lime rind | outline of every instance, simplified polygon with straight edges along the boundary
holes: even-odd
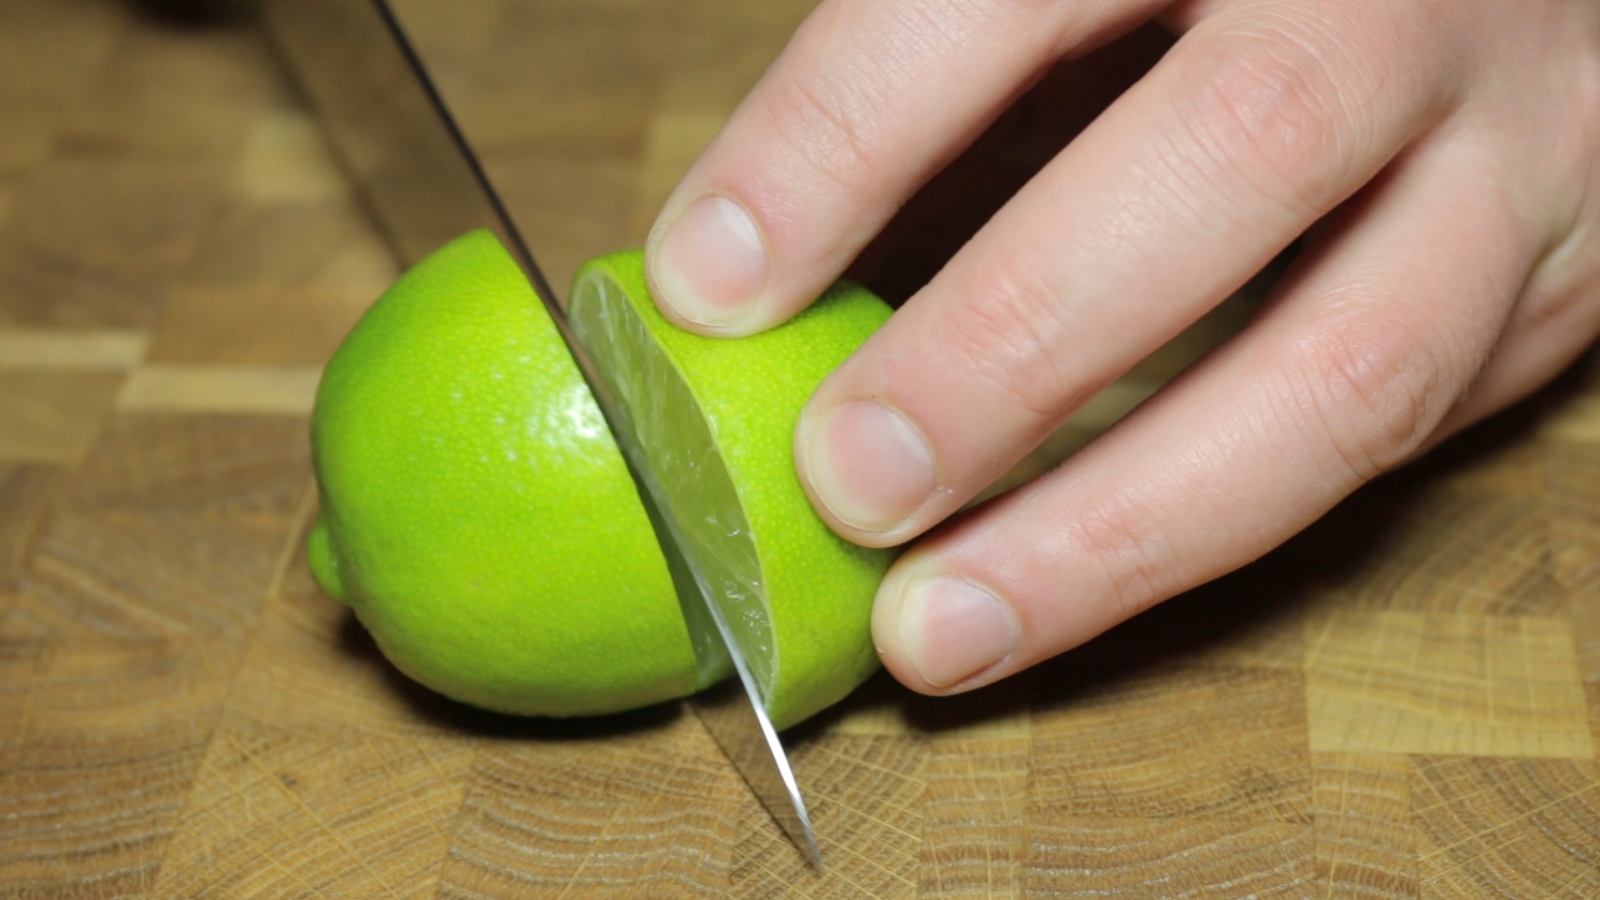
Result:
[[[343,601],[347,599],[338,571],[337,559],[330,545],[329,527],[326,518],[319,516],[307,538],[307,557],[308,565],[319,588],[331,597]]]

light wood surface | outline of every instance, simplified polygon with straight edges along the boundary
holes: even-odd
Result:
[[[410,684],[385,664],[348,612],[313,587],[300,548],[315,507],[306,420],[319,365],[396,271],[264,43],[243,22],[174,23],[110,0],[8,0],[0,5],[0,898],[221,897],[994,897],[1591,898],[1600,896],[1600,779],[1594,757],[1600,686],[1600,371],[1591,358],[1533,402],[1364,491],[1280,551],[1023,677],[954,701],[915,697],[881,677],[791,737],[828,864],[819,876],[800,862],[693,717],[678,704],[590,722],[518,721],[458,708]],[[482,148],[559,285],[584,256],[638,242],[665,193],[803,15],[805,3],[475,2],[405,5]],[[1198,338],[1149,363],[1099,404],[1083,433],[1108,422],[1196,352]]]

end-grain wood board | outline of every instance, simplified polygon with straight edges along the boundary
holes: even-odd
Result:
[[[1170,603],[1028,675],[954,701],[915,697],[881,676],[793,738],[829,867],[819,876],[784,842],[696,721],[677,704],[593,721],[510,720],[447,704],[394,673],[344,608],[314,589],[299,548],[315,509],[306,421],[318,367],[396,270],[269,53],[245,20],[177,21],[111,0],[7,0],[0,9],[0,898],[415,897],[431,898],[1093,896],[1111,898],[1592,898],[1600,895],[1600,796],[1594,754],[1600,687],[1600,369],[1590,358],[1536,399],[1370,487],[1261,563]],[[513,201],[547,211],[535,242],[560,280],[583,255],[637,241],[661,197],[805,10],[795,4],[478,2],[411,6],[426,21],[447,82]]]

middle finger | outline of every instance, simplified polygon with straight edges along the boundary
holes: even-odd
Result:
[[[818,510],[841,535],[877,547],[906,541],[952,513],[1026,454],[1071,410],[1233,291],[1309,225],[1365,183],[1447,106],[1451,71],[1448,34],[1419,4],[1353,0],[1305,5],[1268,0],[1238,0],[1190,30],[1161,63],[1058,156],[812,397],[797,429],[796,454],[802,478]]]

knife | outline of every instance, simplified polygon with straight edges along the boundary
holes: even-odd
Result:
[[[622,415],[589,356],[568,324],[567,317],[387,0],[267,0],[263,7],[265,26],[280,54],[323,121],[324,130],[405,266],[413,265],[446,241],[477,228],[489,228],[498,236],[527,275],[615,434]],[[704,604],[738,676],[691,698],[690,707],[783,832],[820,870],[822,861],[815,834],[786,752],[766,710],[759,688],[705,579],[690,554],[681,553],[701,590],[684,602]],[[686,546],[679,526],[628,441],[620,441],[643,500],[651,504],[669,539],[680,550]]]

